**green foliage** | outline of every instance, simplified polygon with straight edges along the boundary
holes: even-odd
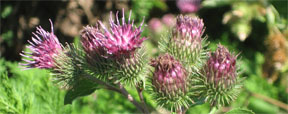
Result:
[[[132,8],[133,12],[131,16],[132,18],[137,17],[147,17],[149,16],[149,12],[153,7],[153,2],[148,2],[145,0],[134,0],[133,2],[132,0],[132,5],[133,3]],[[141,22],[142,20],[142,18],[138,18],[138,21]]]
[[[146,17],[146,20],[148,16],[149,17],[150,10],[154,7],[158,8],[164,11],[168,9],[167,5],[161,0],[148,0],[150,1],[144,0],[133,0],[132,3],[132,8],[133,12],[131,16],[133,17],[131,18],[138,17]],[[142,18],[138,18],[139,20],[137,21],[141,22],[142,20]]]
[[[253,110],[253,112],[258,113],[264,113],[275,114],[279,113],[279,108],[276,106],[271,104],[259,99],[255,98],[251,98],[249,101],[251,102],[248,106],[249,109]]]
[[[245,87],[248,91],[259,94],[270,97],[271,98],[278,99],[278,91],[277,87],[274,86],[270,84],[264,79],[260,77],[255,75],[251,75],[245,82]],[[266,102],[261,99],[255,98],[250,98],[252,99],[249,99],[250,103],[248,106],[250,110],[251,108],[254,112],[259,113],[268,113],[275,114],[279,112],[279,108],[278,107],[273,105]],[[270,91],[267,91],[268,90]]]
[[[205,7],[211,8],[214,7],[220,7],[224,5],[228,5],[234,2],[236,0],[226,0],[224,1],[220,0],[206,0],[202,2],[202,6]]]
[[[66,92],[56,87],[50,80],[54,78],[48,76],[50,73],[46,70],[34,69],[26,70],[24,71],[20,70],[18,64],[5,61],[4,59],[0,59],[0,97],[0,113],[39,114],[57,114],[62,113],[77,114],[81,113],[85,114],[90,113],[136,113],[137,109],[123,96],[115,92],[104,90],[97,90],[97,93],[93,93],[94,90],[84,87],[85,86],[91,87],[90,86],[91,83],[83,81],[76,86],[75,87],[74,92],[72,88]],[[74,99],[73,103],[68,105],[64,105],[64,101],[68,99],[67,101]],[[138,95],[136,91],[131,89],[130,89],[127,90],[134,96]],[[150,98],[149,94],[144,94],[145,98]],[[149,106],[153,101],[147,99]],[[83,94],[90,94],[91,91],[91,96],[86,96]],[[77,98],[81,96],[85,96],[86,97]],[[9,73],[6,72],[9,71]]]
[[[1,13],[1,18],[4,19],[6,18],[12,13],[13,9],[11,5],[8,5],[4,6],[3,11],[2,8],[0,9],[2,10]]]
[[[209,113],[210,105],[208,103],[204,103],[206,104],[198,105],[194,106],[190,108],[189,109],[187,112],[187,114],[208,114]]]
[[[225,113],[226,114],[256,114],[250,110],[238,108],[236,108],[231,110],[230,111]]]
[[[11,30],[8,31],[1,34],[2,39],[3,37],[4,43],[5,41],[10,48],[13,44],[13,31]]]
[[[277,87],[274,86],[270,84],[268,84],[268,82],[264,79],[260,77],[255,75],[252,75],[246,80],[244,85],[246,89],[252,92],[258,93],[266,96],[270,96],[269,97],[277,99],[278,93],[278,91]],[[260,85],[262,86],[259,86]],[[267,91],[268,90],[270,91]]]
[[[42,70],[36,69],[32,69],[28,71],[22,71],[18,68],[18,64],[13,63],[9,62],[5,62],[3,59],[0,61],[4,62],[7,69],[10,69],[8,74],[10,74],[8,78],[7,72],[1,72],[0,87],[0,113],[17,113],[21,114],[40,113],[44,114],[49,113],[66,113],[66,108],[61,108],[64,106],[63,101],[64,92],[59,90],[51,83],[49,83],[49,72]]]

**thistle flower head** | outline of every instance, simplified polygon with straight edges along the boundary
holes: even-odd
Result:
[[[99,26],[91,27],[93,26],[88,26],[84,28],[81,32],[81,41],[83,48],[87,54],[88,55],[92,57],[93,58],[95,58],[97,56],[106,56],[105,49],[102,45],[101,47],[101,43],[103,39],[99,39],[102,38],[104,38],[103,34],[101,32],[98,27]]]
[[[214,53],[209,53],[209,57],[203,71],[204,76],[203,77],[205,89],[203,89],[206,95],[205,101],[210,103],[211,106],[223,106],[229,104],[236,99],[240,91],[241,86],[242,88],[242,83],[240,83],[244,80],[239,80],[242,78],[237,77],[237,71],[236,64],[237,54],[236,56],[231,53],[223,46],[219,44],[218,47]]]
[[[112,12],[110,13],[110,17],[109,21],[110,27],[109,29],[105,27],[105,25],[100,21],[98,21],[98,22],[100,26],[103,30],[97,27],[87,27],[82,31],[82,35],[81,36],[83,40],[82,39],[82,44],[85,50],[89,55],[89,53],[98,54],[106,58],[114,58],[129,57],[134,54],[135,50],[140,47],[141,47],[142,42],[147,38],[141,38],[142,28],[141,28],[144,22],[144,19],[139,27],[134,27],[134,19],[131,24],[130,20],[131,14],[131,10],[128,19],[128,23],[125,22],[124,12],[124,8],[122,11],[122,24],[120,24],[118,16],[118,11],[116,14],[116,23],[112,18]]]
[[[228,86],[235,82],[236,76],[236,62],[237,56],[232,55],[224,46],[220,45],[219,44],[217,49],[214,53],[210,53],[210,56],[207,62],[206,71],[206,76],[208,81],[213,83],[217,86],[220,82],[221,81],[227,86]]]
[[[53,30],[53,25],[51,20],[49,20],[51,24],[51,32],[46,31],[40,26],[36,28],[36,33],[33,33],[34,37],[32,37],[32,41],[27,40],[30,44],[31,45],[27,46],[32,52],[33,53],[28,52],[24,52],[20,53],[21,56],[32,59],[33,60],[23,59],[26,63],[21,65],[25,66],[28,68],[37,68],[46,69],[53,68],[54,66],[54,57],[58,55],[62,50],[61,44],[59,42],[56,36],[54,35]]]
[[[202,19],[196,18],[198,17],[193,18],[188,16],[184,16],[180,15],[181,16],[177,16],[176,25],[172,32],[172,34],[169,38],[169,42],[165,42],[167,46],[166,51],[167,51],[176,58],[182,62],[183,62],[188,65],[189,65],[190,68],[197,69],[199,69],[195,67],[201,66],[206,54],[206,50],[202,48],[206,46],[205,42],[206,38],[202,38],[202,35],[204,31],[203,29],[204,25]]]
[[[201,35],[202,35],[204,31],[203,30],[204,25],[203,20],[196,17],[192,18],[188,16],[183,16],[181,15],[177,17],[176,28],[176,32],[180,34],[183,37],[181,38],[185,38],[185,37],[189,39],[190,40],[195,40],[199,42],[201,42]]]
[[[155,60],[153,60],[151,64],[155,69],[153,76],[152,83],[158,91],[162,92],[163,93],[168,96],[169,95],[173,97],[186,92],[187,76],[186,70],[184,68],[179,61],[175,60],[174,57],[166,53],[166,54],[159,57]]]
[[[193,13],[198,11],[201,6],[200,7],[201,1],[202,0],[177,0],[177,6],[180,10],[181,12],[186,13]]]

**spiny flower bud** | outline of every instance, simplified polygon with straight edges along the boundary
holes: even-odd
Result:
[[[130,24],[131,10],[128,19],[128,23],[125,22],[124,12],[124,8],[122,11],[122,24],[121,26],[119,20],[118,15],[118,11],[116,14],[116,24],[112,18],[112,11],[110,14],[110,19],[109,21],[110,27],[108,30],[101,21],[98,21],[98,22],[103,30],[103,32],[100,28],[96,27],[86,27],[82,32],[81,38],[82,38],[81,42],[85,50],[88,54],[97,54],[106,58],[115,58],[117,59],[123,57],[129,57],[134,54],[135,50],[138,48],[140,48],[142,43],[146,38],[141,38],[142,28],[141,28],[144,22],[144,19],[142,22],[140,26],[138,27],[133,28],[134,26],[134,19]]]
[[[186,92],[187,80],[187,75],[186,71],[179,61],[175,60],[172,56],[166,53],[166,54],[159,57],[155,60],[153,60],[151,64],[155,69],[153,76],[152,84],[156,87],[157,91],[161,91],[163,93],[167,95],[171,95],[173,97],[177,96],[177,95],[181,94]]]
[[[28,41],[30,44],[31,45],[27,46],[32,52],[33,53],[28,52],[24,52],[20,53],[21,56],[32,59],[32,61],[28,59],[23,59],[23,61],[27,62],[26,64],[22,64],[22,63],[19,65],[28,66],[25,68],[34,68],[47,69],[52,68],[55,66],[54,63],[54,57],[56,56],[63,50],[56,36],[54,35],[53,30],[53,25],[51,20],[49,20],[51,25],[51,32],[45,31],[41,26],[37,27],[37,29],[36,33],[33,33],[34,37],[32,37],[32,42],[28,40]]]
[[[102,42],[100,38],[103,38],[103,35],[99,29],[98,26],[95,27],[89,26],[85,27],[81,32],[81,42],[84,50],[91,59],[94,58],[99,57],[97,56],[101,57],[99,56],[105,57],[107,56],[105,52],[105,50],[103,46],[101,46],[101,42]]]
[[[156,59],[151,61],[151,65],[155,68],[153,75],[150,79],[152,84],[151,87],[152,87],[151,92],[152,95],[158,104],[160,106],[164,106],[172,111],[180,110],[182,106],[183,107],[188,108],[190,104],[195,102],[191,99],[194,94],[191,90],[192,90],[191,80],[188,73],[182,64],[172,56],[167,53],[166,54],[161,56]]]
[[[204,25],[202,19],[196,18],[198,17],[192,18],[187,16],[183,16],[181,15],[177,17],[176,28],[176,29],[174,32],[174,41],[178,42],[186,47],[190,48],[193,50],[197,48],[198,49],[202,48],[201,47],[202,38],[201,37],[204,31],[203,30]]]
[[[203,60],[206,56],[206,50],[202,48],[206,46],[205,42],[206,38],[201,38],[202,35],[204,31],[203,29],[204,25],[202,19],[196,18],[198,17],[192,18],[187,16],[183,16],[181,15],[177,17],[176,26],[173,30],[172,32],[172,36],[168,36],[169,40],[165,42],[167,46],[168,47],[164,47],[164,50],[168,52],[183,63],[184,64],[195,70],[199,69],[203,62]]]
[[[236,76],[236,62],[237,56],[235,56],[229,53],[229,52],[224,46],[220,45],[218,45],[218,47],[216,51],[214,53],[210,53],[209,58],[207,62],[206,69],[206,75],[208,82],[216,84],[214,85],[216,86],[220,84],[218,83],[224,83],[226,87],[227,86],[228,86],[235,82]]]
[[[223,106],[227,104],[229,104],[236,99],[239,93],[239,91],[242,86],[241,82],[237,76],[237,71],[236,62],[237,56],[234,55],[229,52],[224,46],[220,45],[218,45],[218,47],[214,53],[210,53],[206,64],[204,67],[203,71],[204,76],[203,77],[205,81],[204,83],[205,89],[202,90],[206,93],[206,97],[205,101],[210,103],[212,107],[213,106]]]

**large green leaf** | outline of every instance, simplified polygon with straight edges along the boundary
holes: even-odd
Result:
[[[77,98],[82,96],[86,96],[92,94],[97,88],[97,84],[91,81],[92,80],[83,79],[79,79],[70,90],[69,89],[65,96],[64,102],[65,106],[67,104],[72,104],[73,100],[75,100]]]
[[[226,114],[256,114],[250,110],[238,108],[234,109],[233,109],[225,113]]]

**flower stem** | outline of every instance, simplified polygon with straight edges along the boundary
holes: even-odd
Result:
[[[137,84],[136,87],[139,97],[144,109],[144,113],[147,114],[149,114],[149,111],[145,102],[143,94],[143,90],[144,89],[140,88],[139,84]]]
[[[216,107],[212,107],[212,108],[209,113],[210,114],[216,114],[214,113],[218,110],[217,109]]]
[[[185,114],[187,110],[187,108],[183,107],[180,108],[180,109],[175,112],[178,114]]]
[[[86,78],[93,81],[98,84],[102,85],[106,87],[106,89],[114,91],[119,93],[126,97],[132,104],[134,104],[135,107],[142,112],[145,113],[145,111],[143,107],[133,98],[131,94],[129,94],[127,90],[119,83],[119,88],[109,84],[90,75],[85,75],[85,79]]]
[[[119,84],[120,90],[121,90],[121,94],[124,96],[132,103],[136,106],[136,108],[144,113],[145,113],[145,111],[143,107],[135,100],[131,94],[129,94],[125,87],[123,85]]]

